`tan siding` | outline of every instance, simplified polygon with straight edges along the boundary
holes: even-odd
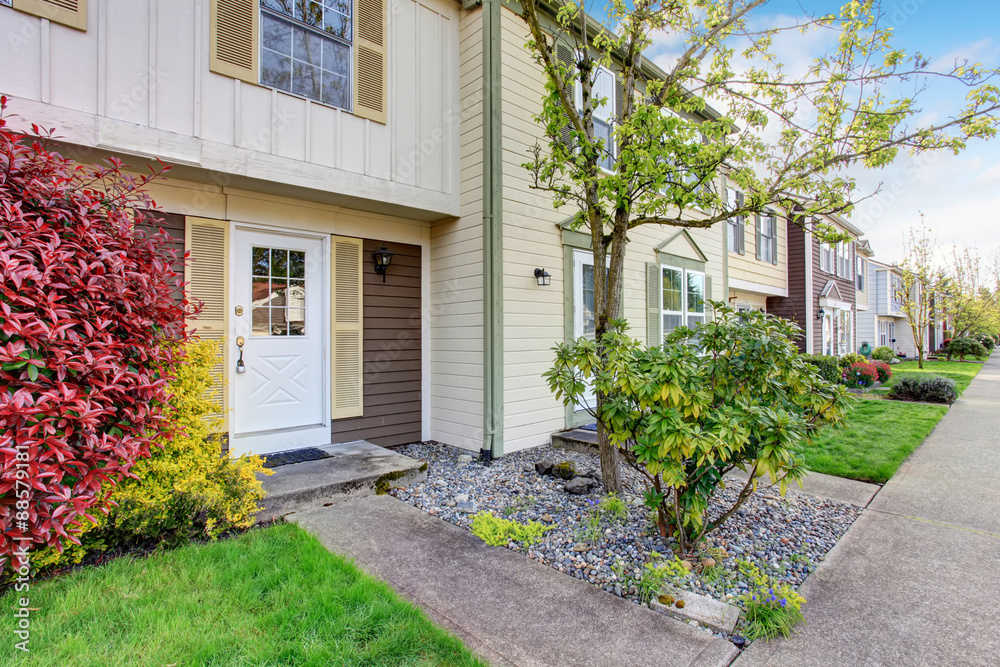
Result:
[[[459,21],[459,87],[461,114],[459,159],[462,177],[460,184],[461,217],[457,220],[435,223],[431,230],[431,319],[430,323],[431,387],[431,438],[473,451],[482,447],[483,409],[483,378],[482,167],[483,156],[482,133],[482,8],[471,11],[462,11]]]
[[[743,255],[733,252],[729,252],[729,266],[730,278],[739,279],[783,289],[787,288],[788,244],[787,224],[784,218],[778,216],[777,220],[778,234],[778,263],[774,264],[756,259],[756,232],[752,218],[748,219],[745,237],[745,251]]]

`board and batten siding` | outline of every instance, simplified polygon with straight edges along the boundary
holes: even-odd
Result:
[[[461,215],[457,219],[434,223],[430,231],[430,384],[431,438],[455,446],[478,452],[483,444],[484,395],[483,356],[483,179],[482,175],[483,151],[482,102],[483,97],[482,58],[482,7],[470,10],[462,10],[460,20],[460,62],[459,77],[461,129],[460,139],[461,193]]]
[[[779,215],[775,217],[778,236],[777,245],[778,262],[774,263],[764,261],[756,258],[756,245],[755,220],[753,216],[748,216],[744,239],[745,243],[745,251],[743,255],[730,251],[728,261],[730,278],[743,280],[782,289],[787,288],[788,244],[788,235],[784,217]]]
[[[556,211],[549,197],[530,189],[530,173],[521,165],[529,159],[528,149],[543,137],[541,129],[531,118],[540,111],[544,87],[543,75],[523,47],[528,37],[523,21],[506,7],[502,13],[503,215],[504,350],[504,449],[506,453],[547,443],[552,433],[566,427],[566,407],[553,396],[541,374],[550,368],[554,357],[552,347],[566,338],[564,289],[573,276],[564,275],[564,248],[559,224],[575,212],[570,206]],[[624,270],[624,313],[633,337],[646,340],[646,263],[658,261],[656,249],[679,231],[675,228],[648,225],[630,231]],[[693,229],[688,231],[707,258],[706,273],[713,286],[712,298],[723,298],[722,225],[707,230]],[[534,277],[535,268],[545,268],[551,275],[551,285],[539,288]]]
[[[358,198],[388,211],[391,206],[429,211],[428,219],[458,213],[458,80],[458,3],[447,0],[393,0],[388,15],[387,121],[383,124],[341,110],[210,71],[210,1],[197,0],[89,0],[85,32],[0,6],[0,33],[17,38],[0,40],[0,62],[4,62],[3,91],[12,98],[12,108],[26,121],[57,128],[57,134],[69,143],[130,155],[155,156],[184,167],[204,170],[199,179],[224,186],[243,184],[239,179],[257,179],[271,189],[307,188],[327,202],[335,196]]]
[[[363,414],[357,417],[333,420],[332,425],[332,442],[337,443],[364,439],[382,446],[401,445],[421,440],[421,250],[419,246],[395,243],[391,241],[365,239],[362,244],[362,297],[363,337],[362,368]],[[375,272],[372,254],[384,245],[393,253],[385,284]]]

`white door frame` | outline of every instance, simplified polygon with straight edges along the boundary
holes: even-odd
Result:
[[[239,305],[236,300],[237,272],[237,232],[244,231],[318,240],[322,243],[322,260],[321,276],[323,295],[320,299],[321,311],[319,317],[324,333],[321,338],[323,351],[322,368],[322,402],[323,416],[321,427],[300,427],[257,432],[239,437],[235,432],[235,410],[239,409],[235,390],[236,360],[240,352],[235,342],[237,336],[250,337],[250,332],[236,316],[230,315],[229,347],[232,358],[229,364],[229,402],[232,414],[228,415],[229,453],[237,455],[250,451],[269,452],[294,449],[331,443],[331,381],[332,377],[331,340],[331,235],[303,230],[295,230],[281,227],[237,222],[231,224],[229,292],[231,309]]]

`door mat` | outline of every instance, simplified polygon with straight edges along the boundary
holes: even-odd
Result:
[[[304,448],[300,449],[261,455],[263,456],[265,468],[273,468],[285,465],[330,458],[330,454],[318,448]]]

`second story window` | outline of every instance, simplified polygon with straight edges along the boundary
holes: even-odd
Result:
[[[840,277],[850,280],[852,278],[850,256],[851,243],[846,242],[839,242],[836,247],[836,255],[837,259],[836,274]]]
[[[865,291],[865,265],[866,263],[863,257],[859,256],[856,259],[856,289],[859,291]]]
[[[824,243],[820,245],[820,269],[823,271],[833,273],[833,248],[831,244]]]
[[[777,264],[777,221],[773,213],[768,212],[764,214],[759,215],[757,219],[757,259],[773,264]]]
[[[261,0],[261,28],[260,84],[350,111],[352,96],[351,79],[352,59],[353,22],[350,0]]]
[[[743,215],[737,215],[729,218],[727,222],[727,238],[729,251],[741,254],[745,254],[745,219]],[[744,202],[744,198],[743,193],[731,188],[726,188],[727,202],[730,211],[735,210],[743,206]]]
[[[593,115],[595,140],[603,140],[605,153],[599,161],[599,166],[609,171],[614,168],[616,153],[616,146],[612,136],[612,119],[617,108],[615,77],[612,72],[604,68],[599,68],[594,76],[591,94],[593,100],[605,100],[601,105],[594,109]],[[578,109],[583,110],[582,87],[578,81],[574,90],[576,105]]]

